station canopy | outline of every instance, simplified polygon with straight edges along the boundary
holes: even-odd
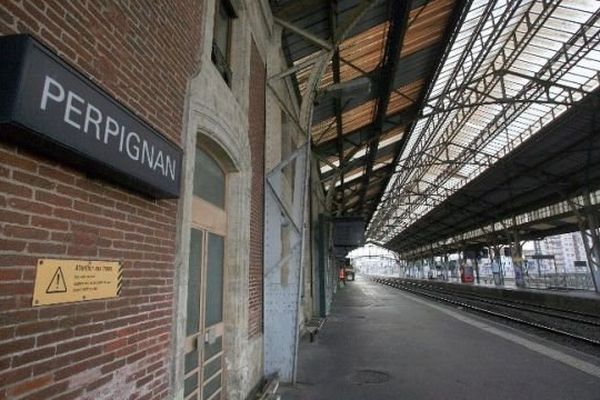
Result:
[[[600,2],[595,0],[535,1],[477,1],[443,0],[420,1],[302,0],[271,0],[275,19],[283,29],[282,42],[290,68],[277,78],[290,79],[302,104],[302,109],[296,114],[298,127],[306,119],[328,207],[336,216],[360,216],[368,222],[367,239],[385,245],[466,185],[598,88],[600,79]]]

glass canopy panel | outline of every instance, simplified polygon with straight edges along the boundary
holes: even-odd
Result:
[[[410,226],[434,205],[444,199],[440,188],[459,189],[486,169],[487,165],[496,162],[560,115],[575,101],[579,100],[598,87],[600,55],[598,40],[590,40],[600,29],[599,18],[600,2],[593,0],[572,0],[559,3],[552,2],[497,2],[490,11],[487,1],[473,1],[454,39],[443,64],[438,70],[423,107],[423,116],[412,128],[393,177],[386,188],[383,199],[369,225],[367,235],[386,242],[400,231],[385,228],[383,222],[392,215],[400,220],[403,227]],[[429,165],[426,160],[437,157],[443,153],[448,165]],[[416,197],[408,188],[420,181],[423,192]],[[410,206],[391,208],[410,197]],[[509,9],[513,11],[508,20],[499,23]]]

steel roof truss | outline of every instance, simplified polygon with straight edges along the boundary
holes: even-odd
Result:
[[[581,91],[564,86],[557,83],[559,77],[563,75],[593,48],[597,47],[599,34],[597,30],[590,29],[597,20],[597,13],[592,16],[567,43],[563,44],[562,49],[532,76],[523,76],[508,70],[511,60],[515,60],[517,55],[521,53],[540,27],[539,23],[547,18],[556,5],[545,4],[544,9],[548,15],[537,14],[535,20],[526,13],[524,19],[528,32],[519,31],[520,40],[516,41],[515,31],[511,40],[515,43],[513,52],[507,54],[506,46],[499,52],[504,66],[502,77],[510,76],[528,80],[515,99],[544,99],[544,95],[549,101],[550,95],[555,95],[557,89],[567,93],[564,98],[573,101],[582,97]],[[515,121],[519,122],[517,117],[526,111],[524,105],[531,101],[512,101],[505,107],[504,112],[498,115],[485,129],[485,134],[480,136],[471,143],[469,147],[476,149],[482,149],[497,133],[504,132],[511,137],[507,130]],[[451,124],[446,132],[458,132],[471,113],[463,109],[458,109]],[[445,173],[439,176],[438,183],[447,180],[456,173],[455,168],[449,167]],[[495,77],[498,82],[498,71],[492,71],[496,73],[485,75],[478,81],[491,85],[493,81],[488,79],[489,75]],[[529,127],[529,131],[540,129],[544,124],[544,120],[539,123]],[[421,167],[419,174],[412,174],[413,181],[421,176],[425,169]],[[396,179],[395,185],[406,184],[406,179]],[[473,95],[477,97],[490,92],[485,89]],[[438,119],[436,114],[428,118],[428,124]],[[466,162],[466,156],[469,152],[463,152],[459,160]],[[506,93],[506,80],[498,86]],[[447,119],[450,110],[439,113]],[[518,138],[520,143],[524,140],[521,132]],[[420,146],[428,141],[422,140]],[[498,87],[497,82],[491,88]],[[579,39],[585,35],[584,41]],[[407,211],[415,207],[407,207]],[[428,131],[426,126],[422,131]],[[457,94],[461,95],[469,90]],[[381,224],[377,222],[374,227]],[[439,125],[439,121],[433,125]]]

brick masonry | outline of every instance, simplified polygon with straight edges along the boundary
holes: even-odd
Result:
[[[249,333],[251,337],[261,333],[263,329],[263,249],[264,227],[264,170],[265,149],[266,71],[264,63],[254,42],[252,44],[250,65],[249,110],[249,138],[251,150],[252,176],[252,190],[250,224],[250,263],[249,286]]]
[[[169,396],[171,355],[177,201],[153,201],[102,181],[91,179],[74,169],[8,144],[0,143],[0,399],[162,399]],[[186,83],[197,67],[196,62],[202,26],[203,0],[182,0],[175,3],[155,2],[150,8],[145,1],[57,1],[11,0],[0,2],[0,34],[31,33],[149,123],[180,145]],[[116,299],[31,308],[36,262],[38,258],[74,258],[124,260],[124,285],[122,295]]]

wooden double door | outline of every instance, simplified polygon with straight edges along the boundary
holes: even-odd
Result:
[[[199,149],[196,159],[195,175],[202,174],[194,183],[194,194],[192,210],[188,280],[187,316],[186,327],[184,399],[209,400],[221,399],[224,382],[223,375],[224,342],[223,303],[224,272],[227,219],[225,204],[226,175],[217,162],[206,153]]]

